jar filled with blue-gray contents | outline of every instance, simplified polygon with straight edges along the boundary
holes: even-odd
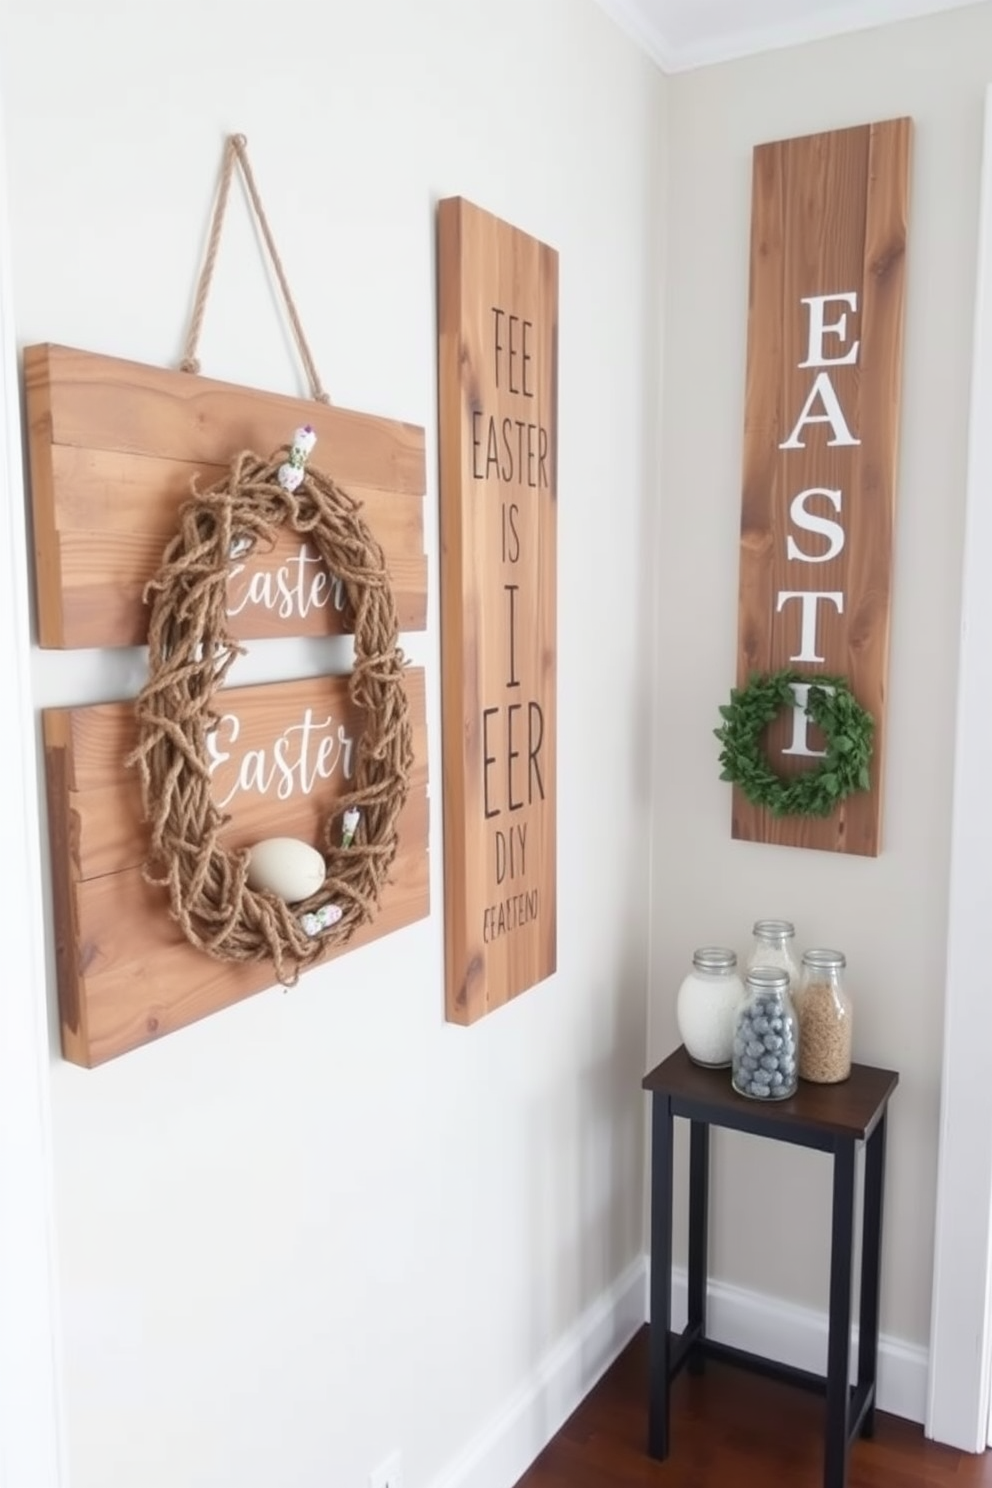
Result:
[[[732,1084],[737,1092],[750,1098],[766,1100],[784,1100],[795,1093],[798,1080],[799,1050],[798,1022],[790,994],[789,972],[779,967],[755,966],[746,971],[745,996],[736,1020],[732,1061]]]

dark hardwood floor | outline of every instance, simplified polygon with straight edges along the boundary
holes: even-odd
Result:
[[[702,1378],[681,1373],[672,1391],[672,1455],[662,1464],[646,1456],[648,1331],[645,1326],[521,1480],[516,1488],[760,1488],[821,1488],[823,1399],[816,1394],[710,1361]],[[855,1443],[850,1460],[847,1488],[992,1488],[992,1452],[977,1457],[926,1441],[921,1427],[879,1412],[874,1439]]]

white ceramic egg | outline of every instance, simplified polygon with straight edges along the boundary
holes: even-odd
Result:
[[[294,904],[307,898],[321,887],[327,874],[324,857],[311,845],[301,840],[284,837],[264,839],[250,848],[247,879],[250,887],[255,890],[271,892],[289,904]]]

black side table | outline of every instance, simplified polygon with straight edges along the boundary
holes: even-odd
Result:
[[[649,1455],[663,1460],[669,1452],[669,1397],[671,1381],[685,1363],[695,1373],[709,1356],[826,1393],[824,1488],[844,1488],[849,1448],[855,1436],[873,1434],[876,1387],[886,1107],[899,1078],[895,1072],[854,1064],[849,1080],[833,1086],[801,1082],[795,1096],[780,1102],[748,1100],[732,1090],[729,1070],[712,1071],[693,1065],[682,1046],[646,1076],[642,1085],[652,1095],[652,1146]],[[834,1158],[827,1373],[824,1378],[706,1338],[706,1286],[710,1127],[715,1125],[829,1152]],[[690,1120],[688,1323],[681,1335],[672,1333],[670,1314],[672,1259],[673,1126],[676,1115]],[[857,1381],[852,1390],[849,1380],[855,1189],[856,1142],[865,1141],[863,1221]]]

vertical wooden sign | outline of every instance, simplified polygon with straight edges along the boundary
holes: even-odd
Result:
[[[458,197],[439,203],[439,377],[446,978],[448,1020],[469,1024],[552,974],[556,966],[556,505],[558,258],[552,249]]]
[[[751,674],[790,667],[804,675],[841,675],[876,722],[870,791],[850,795],[829,818],[773,817],[734,788],[732,831],[736,838],[868,855],[878,855],[887,683],[892,546],[897,466],[911,120],[897,120],[763,145],[754,151],[740,570],[737,681],[743,687]],[[822,744],[798,700],[796,710],[775,720],[764,743],[769,763],[783,777],[813,766]]]

